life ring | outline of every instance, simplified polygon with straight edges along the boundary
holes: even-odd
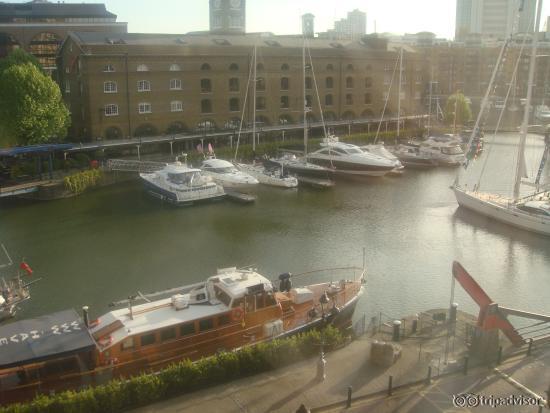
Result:
[[[244,312],[242,308],[241,307],[237,307],[232,310],[232,320],[235,321],[240,321],[242,320],[244,316]]]

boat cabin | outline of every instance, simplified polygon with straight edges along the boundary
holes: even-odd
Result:
[[[221,174],[225,174],[229,173],[238,172],[234,165],[227,161],[220,159],[213,158],[209,159],[203,161],[202,165],[202,169],[209,172]]]
[[[522,211],[530,214],[547,217],[550,217],[550,203],[546,201],[529,201],[519,205],[518,204],[517,208]]]

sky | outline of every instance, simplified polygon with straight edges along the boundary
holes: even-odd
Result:
[[[315,31],[320,32],[332,28],[334,21],[346,17],[348,11],[358,9],[367,13],[367,33],[376,32],[390,32],[398,34],[431,31],[439,37],[452,39],[454,35],[456,0],[247,0],[247,32],[263,31],[278,34],[294,34],[301,33],[301,15],[309,12],[315,15]],[[207,30],[209,26],[208,9],[209,0],[105,0],[103,1],[85,1],[105,3],[108,10],[118,15],[118,21],[128,22],[128,32],[169,33],[185,33],[190,31]],[[542,13],[541,29],[545,28],[546,16],[550,15],[550,1],[547,0]],[[15,2],[23,2],[27,0],[15,0]],[[83,1],[73,1],[78,4]]]

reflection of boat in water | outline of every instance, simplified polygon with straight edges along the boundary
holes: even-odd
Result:
[[[139,294],[138,299],[143,299],[146,303],[135,305],[131,299],[113,304],[126,306],[111,311],[90,322],[86,306],[83,320],[72,310],[57,313],[0,327],[0,340],[6,340],[0,353],[0,379],[2,403],[29,398],[38,393],[78,387],[91,383],[99,384],[112,378],[126,377],[148,371],[155,371],[180,360],[188,359],[195,360],[222,350],[231,350],[295,334],[328,324],[341,328],[349,328],[357,301],[363,292],[364,268],[325,269],[324,280],[338,277],[337,271],[344,271],[339,282],[321,282],[301,287],[292,287],[292,280],[297,278],[287,273],[280,275],[279,290],[266,278],[253,269],[224,268],[203,282],[148,295]],[[314,271],[303,274],[308,277],[316,275]]]
[[[18,305],[27,300],[30,299],[30,285],[31,285],[40,280],[40,278],[24,283],[19,270],[16,276],[7,280],[3,277],[0,281],[0,323],[14,317],[18,309]],[[8,253],[3,244],[0,244],[3,251],[8,260],[8,263],[0,265],[0,269],[10,267],[13,263]],[[30,276],[33,272],[29,265],[23,261],[20,265],[19,269],[23,271]]]
[[[189,168],[183,163],[177,161],[174,163],[168,164],[162,169],[158,171],[150,173],[140,173],[140,177],[144,182],[150,194],[160,199],[165,200],[178,205],[183,205],[203,201],[219,199],[225,195],[223,188],[215,183],[209,178],[202,176],[200,169]]]

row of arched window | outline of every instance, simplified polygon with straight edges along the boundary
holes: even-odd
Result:
[[[148,64],[139,64],[135,67],[137,72],[146,72],[150,71]],[[103,72],[115,72],[115,66],[109,63],[104,65]],[[181,71],[181,65],[174,63],[169,65],[169,71]],[[231,63],[229,66],[229,71],[239,71],[239,65],[235,63]],[[211,70],[211,66],[207,63],[203,63],[200,68],[201,71],[207,71]],[[290,70],[290,66],[286,63],[283,63],[280,68],[281,71],[286,71]],[[256,66],[256,70],[261,71],[265,70],[265,65],[259,62]],[[334,71],[334,65],[330,63],[325,66],[326,71]],[[345,68],[346,71],[354,71],[354,64],[347,64]],[[369,63],[364,69],[368,71],[372,70],[372,67]]]
[[[104,107],[104,112],[105,116],[119,116],[119,106],[116,104],[106,104]],[[147,114],[152,113],[152,104],[149,102],[140,102],[138,105],[138,114]],[[178,100],[170,101],[170,112],[183,112],[183,102]]]
[[[104,93],[118,93],[117,81],[106,81],[104,84]],[[137,88],[138,92],[147,92],[151,91],[151,82],[148,80],[139,80],[137,83]],[[201,79],[200,88],[202,93],[208,93],[212,92],[212,83],[211,79]],[[238,92],[240,88],[239,78],[230,78],[228,84],[230,92]],[[181,79],[171,79],[169,82],[169,90],[182,90],[182,83]],[[280,90],[290,90],[290,79],[286,77],[282,77],[280,80]],[[257,80],[256,89],[258,91],[265,91],[266,87],[265,79],[261,78]],[[349,76],[345,80],[345,86],[348,90],[354,88],[354,78]],[[334,86],[334,81],[333,77],[327,77],[325,80],[325,87],[331,90]],[[306,77],[306,89],[313,89],[313,82],[311,77]],[[368,77],[365,80],[365,87],[368,88],[372,86],[372,78]]]

